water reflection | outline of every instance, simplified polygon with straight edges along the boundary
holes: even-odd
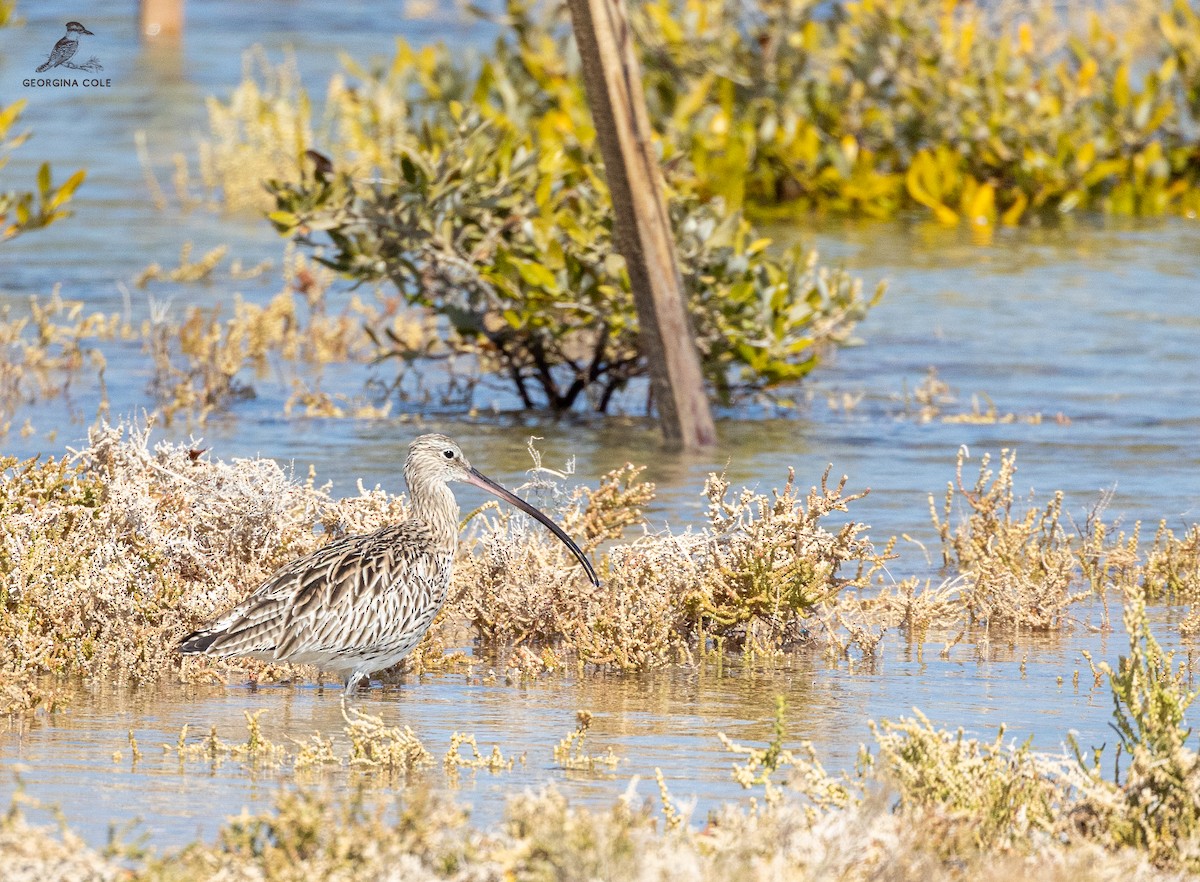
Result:
[[[439,765],[454,731],[473,733],[484,753],[497,743],[506,756],[525,756],[509,773],[460,772],[455,790],[481,825],[499,818],[506,794],[551,782],[582,803],[607,807],[638,775],[643,796],[652,797],[654,771],[661,768],[676,799],[695,803],[698,818],[719,802],[744,796],[728,773],[735,758],[720,748],[718,731],[742,743],[769,741],[775,695],[786,699],[789,741],[810,740],[829,769],[851,769],[861,743],[870,742],[868,720],[899,717],[918,707],[940,726],[965,725],[969,734],[989,736],[1002,722],[1017,741],[1030,737],[1038,748],[1058,752],[1067,730],[1077,730],[1085,747],[1108,741],[1109,694],[1095,691],[1086,667],[1076,688],[1071,681],[1085,647],[1101,657],[1111,654],[1107,635],[1078,633],[1068,638],[1030,639],[961,646],[945,660],[936,645],[892,647],[873,665],[858,671],[815,654],[799,654],[772,665],[707,664],[631,675],[596,671],[518,684],[488,677],[490,658],[467,674],[433,674],[362,694],[357,706],[393,725],[411,725]],[[264,736],[275,742],[342,733],[339,687],[167,686],[127,691],[98,684],[74,694],[65,713],[39,717],[0,740],[0,763],[11,769],[20,763],[26,791],[44,803],[60,805],[71,824],[93,843],[104,842],[111,824],[141,820],[141,828],[158,846],[212,833],[226,815],[267,806],[279,788],[291,786],[291,773],[256,769],[236,761],[182,761],[158,745],[175,743],[184,724],[198,738],[214,724],[225,741],[245,740],[245,711],[265,710],[260,719]],[[577,708],[594,712],[587,749],[601,753],[611,745],[621,762],[611,774],[566,773],[552,761],[553,746],[574,727]],[[421,774],[416,786],[450,789],[439,768]],[[337,789],[349,786],[347,770],[314,774]],[[143,756],[134,761],[127,740],[132,730]],[[12,780],[0,780],[0,803],[12,792]]]

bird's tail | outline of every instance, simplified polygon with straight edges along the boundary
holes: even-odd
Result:
[[[50,67],[50,62],[48,61],[37,68],[37,72],[43,72]]]

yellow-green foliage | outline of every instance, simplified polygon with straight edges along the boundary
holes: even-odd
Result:
[[[336,879],[349,882],[510,880],[514,882],[584,882],[601,879],[653,882],[668,879],[696,882],[808,882],[812,880],[935,882],[969,879],[992,882],[1029,878],[1054,882],[1166,882],[1182,878],[1177,872],[1157,870],[1135,851],[1109,852],[1094,844],[1068,845],[1045,843],[1035,854],[967,854],[943,860],[936,849],[941,830],[936,820],[900,817],[873,806],[827,813],[811,821],[793,805],[752,814],[731,806],[721,810],[703,831],[685,825],[667,828],[650,808],[623,801],[609,809],[591,810],[576,806],[555,790],[511,797],[502,822],[478,830],[464,809],[413,788],[394,807],[356,792],[339,796],[308,789],[281,793],[273,810],[233,817],[224,822],[215,842],[198,842],[162,856],[118,859],[87,847],[72,832],[57,834],[31,825],[19,811],[0,819],[0,858],[6,862],[7,882],[37,882],[49,878],[66,882],[215,882],[228,879],[279,882]]]
[[[52,183],[52,172],[49,163],[43,162],[39,167],[36,182],[36,192],[20,191],[0,191],[0,244],[25,232],[45,227],[58,220],[70,216],[72,212],[65,207],[86,176],[86,171],[79,169],[57,187]],[[26,102],[23,98],[6,105],[0,105],[0,171],[7,164],[9,153],[23,144],[30,136],[29,131],[19,131],[17,127]],[[0,2],[0,28],[12,26],[15,2]]]
[[[1090,823],[1102,823],[1116,842],[1144,849],[1161,865],[1183,864],[1194,871],[1200,870],[1200,753],[1188,745],[1193,731],[1186,726],[1185,715],[1199,693],[1190,688],[1189,678],[1182,664],[1176,669],[1173,653],[1163,651],[1148,626],[1143,600],[1135,597],[1125,607],[1124,624],[1129,634],[1130,654],[1121,657],[1115,670],[1105,661],[1093,667],[1109,681],[1114,704],[1114,722],[1127,762],[1124,781],[1110,800],[1093,798],[1080,813]],[[1096,774],[1101,757],[1096,756]]]
[[[818,0],[744,3],[737,0],[653,0],[631,6],[649,103],[673,186],[760,211],[777,206],[884,217],[915,206],[944,223],[968,222],[985,233],[994,227],[1086,208],[1119,214],[1197,213],[1200,203],[1193,133],[1200,115],[1200,16],[1186,0],[1138,0],[1130,4],[971,3],[948,0],[851,0],[832,9]],[[369,72],[347,61],[353,89],[342,74],[330,83],[324,128],[310,141],[308,100],[289,65],[246,80],[227,103],[210,104],[212,136],[204,156],[255,154],[254,162],[227,162],[214,176],[233,202],[256,192],[268,155],[279,179],[298,180],[305,146],[317,146],[355,175],[393,165],[388,158],[412,150],[421,121],[477,113],[497,129],[531,132],[535,141],[585,151],[595,165],[594,135],[562,10],[509,0],[504,21],[506,30],[479,71],[444,47],[399,50],[389,66]]]
[[[1006,849],[1054,829],[1062,811],[1062,785],[1052,777],[1059,767],[1031,750],[1027,744],[1013,747],[1005,743],[1005,729],[1001,727],[992,741],[981,741],[966,737],[962,729],[952,734],[936,728],[920,713],[917,718],[885,723],[874,731],[879,753],[870,758],[884,778],[900,792],[904,810],[935,809],[945,816],[947,837],[942,842],[948,854],[977,849]]]
[[[1200,197],[1192,154],[1200,20],[1186,0],[1141,0],[1132,4],[978,4],[948,0],[855,0],[830,8],[816,0],[747,5],[729,0],[661,0],[637,7],[652,98],[664,125],[664,136],[694,161],[700,185],[731,199],[761,205],[786,202],[813,209],[884,216],[910,206],[924,206],[942,223],[968,222],[982,228],[1080,208],[1123,214],[1196,213]]]
[[[56,186],[52,183],[52,172],[49,163],[43,162],[39,167],[36,182],[36,192],[0,191],[0,244],[25,232],[45,227],[72,214],[65,206],[87,175],[82,169],[76,171],[64,182]],[[28,132],[17,132],[15,128],[26,103],[23,98],[6,106],[0,105],[0,170],[7,164],[7,153],[19,146],[29,137]]]

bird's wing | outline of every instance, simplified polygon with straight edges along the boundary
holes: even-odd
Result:
[[[53,49],[50,56],[50,61],[56,65],[70,59],[78,47],[78,41],[69,37],[63,37],[58,40]]]
[[[206,651],[217,655],[270,654],[281,661],[313,651],[331,652],[344,646],[359,645],[380,625],[376,610],[394,583],[403,595],[419,582],[404,578],[407,571],[424,573],[435,569],[429,533],[419,522],[409,521],[370,533],[337,540],[281,568],[243,602],[202,632],[214,636]]]

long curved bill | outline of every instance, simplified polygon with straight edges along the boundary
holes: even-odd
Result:
[[[492,494],[518,508],[545,525],[550,531],[566,545],[582,565],[593,585],[598,587],[600,583],[591,563],[580,549],[565,532],[546,515],[529,503],[512,493],[471,466],[468,470],[469,475],[467,482]]]

